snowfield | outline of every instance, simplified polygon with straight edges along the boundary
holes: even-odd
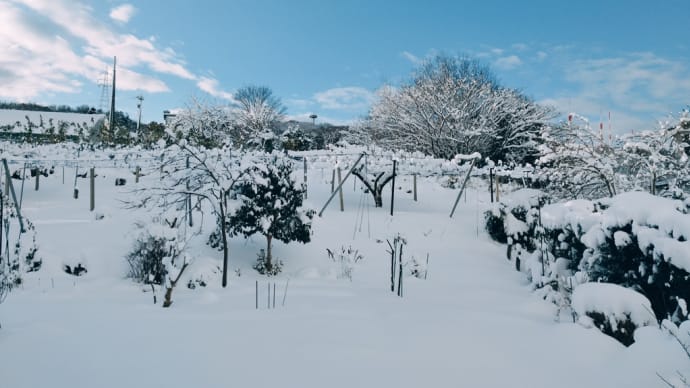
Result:
[[[384,208],[373,208],[373,200],[351,176],[343,186],[345,212],[340,211],[337,197],[314,223],[311,244],[274,242],[273,254],[285,264],[279,277],[263,277],[251,268],[259,250],[266,246],[263,237],[233,238],[230,251],[230,285],[220,288],[221,253],[204,244],[213,226],[213,217],[197,213],[189,234],[201,228],[202,233],[190,242],[189,253],[194,262],[175,290],[171,309],[160,308],[163,291],[157,288],[158,304],[154,305],[151,290],[128,279],[126,257],[137,234],[133,222],[145,219],[146,211],[122,208],[134,186],[133,168],[97,167],[95,211],[89,212],[89,180],[78,178],[79,199],[72,199],[74,168],[67,166],[63,183],[61,167],[40,182],[40,189],[35,192],[32,179],[25,182],[22,213],[35,224],[42,265],[41,271],[24,275],[24,284],[11,292],[0,308],[0,379],[2,388],[47,387],[550,387],[665,387],[656,373],[669,377],[680,371],[688,375],[690,363],[676,340],[654,325],[638,329],[635,343],[627,348],[593,328],[556,320],[556,307],[533,294],[527,281],[505,258],[505,247],[490,240],[483,228],[482,214],[488,207],[489,191],[479,178],[473,178],[452,219],[448,217],[458,191],[440,186],[443,178],[427,177],[418,179],[418,202],[412,201],[412,176],[396,177],[395,212],[390,216],[390,185],[384,190]],[[408,240],[403,252],[406,268],[403,298],[390,291],[390,258],[386,241],[399,233]],[[319,211],[330,195],[331,170],[323,164],[309,169],[307,206]],[[339,277],[339,264],[329,259],[326,249],[333,251],[352,246],[365,256],[353,268],[352,281]],[[89,271],[79,278],[65,273],[62,266],[83,264]],[[428,254],[427,280],[409,275],[415,261],[424,268]],[[145,187],[159,178],[154,171],[148,171],[138,185]],[[187,281],[203,278],[207,287],[186,288]],[[298,183],[303,179],[299,161],[294,174]],[[115,187],[115,178],[127,178],[126,186]],[[12,181],[17,190],[22,181]]]

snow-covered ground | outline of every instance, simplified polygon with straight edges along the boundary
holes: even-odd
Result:
[[[39,192],[28,181],[24,191],[23,213],[35,223],[43,269],[24,276],[25,284],[12,292],[0,307],[0,387],[36,387],[448,387],[664,387],[657,374],[673,375],[676,370],[688,371],[689,361],[676,341],[652,325],[636,332],[637,342],[628,348],[594,329],[567,322],[554,322],[555,307],[533,295],[527,282],[505,258],[505,247],[491,241],[483,229],[482,215],[489,198],[486,188],[475,178],[452,219],[448,217],[458,190],[444,189],[434,177],[419,179],[419,202],[413,202],[411,177],[396,178],[395,216],[390,217],[389,198],[384,199],[384,208],[374,209],[372,197],[350,180],[344,185],[345,211],[340,213],[337,196],[320,219],[315,217],[311,244],[274,244],[274,255],[285,263],[282,275],[271,279],[257,274],[251,267],[265,240],[233,238],[230,257],[231,281],[226,289],[221,288],[216,266],[220,266],[222,254],[204,245],[205,235],[193,241],[190,251],[195,260],[187,277],[210,276],[209,286],[189,290],[184,279],[173,295],[174,304],[167,310],[153,304],[151,292],[123,277],[128,269],[124,258],[136,237],[134,223],[144,212],[124,210],[121,203],[135,184],[131,170],[100,168],[96,182],[96,211],[89,212],[88,181],[79,179],[80,199],[72,199],[73,168],[66,168],[64,184],[61,169],[41,181]],[[427,280],[406,276],[403,299],[390,292],[390,259],[386,242],[399,232],[409,241],[404,250],[405,260],[429,261]],[[330,193],[330,169],[310,169],[307,205],[319,211]],[[326,249],[340,250],[342,246],[358,249],[365,257],[355,266],[352,281],[337,278],[339,266],[328,258]],[[89,272],[80,278],[63,273],[62,265],[85,265]],[[276,309],[267,309],[267,284],[276,284]],[[126,187],[113,186],[117,177],[128,178]],[[207,215],[203,228],[207,235],[214,221]],[[140,186],[158,178],[152,173],[142,178]],[[255,309],[255,285],[259,283],[259,309]]]
[[[92,127],[100,120],[104,118],[104,114],[91,114],[56,112],[30,111],[7,109],[0,109],[0,128],[4,128],[10,132],[25,132],[28,125],[27,118],[34,126],[33,133],[44,133],[48,128],[53,127],[54,132],[57,133],[61,123],[64,123],[65,129],[67,135],[75,135],[79,132],[77,126],[87,129]],[[43,127],[39,128],[40,123],[43,123]]]

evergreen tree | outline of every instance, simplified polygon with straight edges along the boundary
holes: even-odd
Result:
[[[261,263],[256,263],[269,274],[276,273],[278,269],[272,259],[272,242],[274,238],[285,243],[296,241],[306,243],[310,241],[311,221],[315,211],[302,208],[304,188],[298,187],[291,176],[292,168],[290,160],[273,153],[268,160],[262,163],[257,163],[247,168],[244,180],[237,185],[237,193],[242,205],[229,219],[232,235],[243,234],[246,238],[258,232],[266,238],[267,246],[265,253],[265,258],[260,258]]]

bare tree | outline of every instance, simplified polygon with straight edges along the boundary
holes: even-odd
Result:
[[[201,209],[204,202],[210,205],[211,212],[215,217],[220,230],[223,253],[223,263],[222,286],[227,286],[228,259],[229,255],[228,236],[229,199],[236,184],[242,175],[242,157],[231,157],[229,147],[209,149],[194,146],[184,140],[164,150],[160,169],[161,181],[151,187],[147,187],[137,190],[139,196],[134,202],[130,203],[130,207],[143,207],[158,208],[165,211],[171,209],[179,211],[182,218],[186,219],[191,213],[190,209],[195,208]]]
[[[275,124],[282,120],[286,114],[286,109],[279,98],[274,95],[271,89],[265,86],[258,86],[250,85],[237,90],[234,95],[234,102],[233,113],[237,135],[242,144],[246,145],[251,142],[260,143],[256,145],[263,145],[262,136],[265,138],[267,134],[271,134],[275,128]]]

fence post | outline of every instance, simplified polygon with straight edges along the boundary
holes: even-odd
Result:
[[[23,218],[21,214],[21,209],[17,200],[15,191],[13,186],[11,182],[11,176],[9,170],[8,164],[6,159],[1,159],[5,170],[6,186],[6,190],[12,197],[20,226],[20,232],[22,233],[26,232],[24,225]]]
[[[490,184],[489,185],[491,199],[491,203],[495,202],[494,201],[493,186],[493,168],[490,168],[489,171]]]
[[[93,211],[95,208],[95,167],[91,167],[90,170],[90,211]]]
[[[337,169],[337,173],[339,185],[339,193],[340,209],[342,213],[344,210],[344,202],[342,186],[341,172],[341,168],[339,166]]]
[[[307,158],[305,155],[303,158],[303,174],[304,184],[304,199],[307,199],[308,195],[307,192],[307,171],[308,173],[307,166]]]
[[[141,169],[140,166],[137,166],[135,170],[135,183],[139,183],[140,173]]]
[[[40,168],[36,167],[35,170],[36,175],[35,184],[35,191],[37,191],[39,190],[40,172]]]
[[[334,168],[332,172],[331,187],[331,193],[335,192],[334,191],[335,185],[335,176],[336,172]]]
[[[396,166],[396,161],[394,158],[393,163],[393,174],[391,188],[391,202],[390,215],[393,216],[394,210],[394,200],[395,186]]]
[[[417,173],[413,174],[413,197],[414,201],[417,201]]]

